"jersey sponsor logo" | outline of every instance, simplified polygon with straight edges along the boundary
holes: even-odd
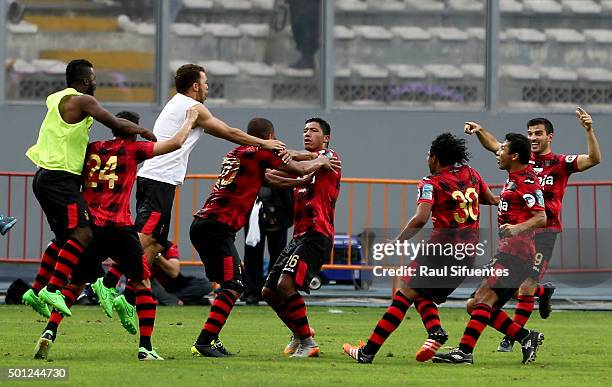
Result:
[[[524,196],[523,194],[523,199],[524,199],[526,203],[529,208],[533,207],[536,203],[536,199],[533,195],[529,194],[525,194]]]
[[[572,163],[577,157],[577,155],[568,155],[565,157],[565,161],[568,163]]]
[[[509,207],[509,206],[508,202],[504,201],[505,200],[500,200],[499,205],[498,203],[498,207],[501,213],[502,212],[507,212]]]
[[[524,183],[529,184],[534,184],[535,182],[534,180],[530,178],[526,178],[524,181]]]
[[[423,187],[418,190],[418,195],[419,199],[424,200],[433,200],[433,185],[429,184],[424,184]]]
[[[554,176],[550,175],[545,175],[541,176],[538,176],[539,181],[541,186],[550,185],[554,185]]]

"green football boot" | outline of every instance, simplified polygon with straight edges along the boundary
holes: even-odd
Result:
[[[113,308],[117,313],[121,321],[122,326],[131,334],[137,334],[138,330],[138,324],[137,313],[135,307],[130,304],[126,299],[124,295],[120,295],[114,299],[113,304]]]
[[[98,297],[100,305],[106,315],[111,319],[113,315],[113,301],[117,294],[115,288],[107,288],[103,283],[103,278],[98,278],[92,285],[91,283],[91,288]]]
[[[27,305],[31,306],[35,311],[41,315],[46,318],[50,318],[50,311],[46,303],[39,298],[35,293],[33,289],[29,289],[26,293],[23,294],[22,298],[22,302]]]
[[[57,290],[53,293],[47,290],[46,286],[39,291],[38,297],[47,304],[52,306],[60,312],[65,316],[72,316],[72,314],[65,302],[64,296],[62,295],[60,290]]]

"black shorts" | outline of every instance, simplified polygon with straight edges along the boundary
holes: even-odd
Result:
[[[66,241],[74,229],[78,227],[86,227],[91,225],[89,211],[81,192],[82,177],[68,172],[62,171],[48,170],[41,168],[36,173],[33,180],[32,186],[34,194],[46,216],[49,224],[57,239],[61,241]]]
[[[413,289],[423,297],[428,299],[439,305],[447,301],[448,296],[459,287],[466,277],[463,270],[457,270],[460,268],[471,269],[474,265],[474,258],[466,258],[458,260],[451,257],[441,256],[426,256],[420,255],[411,262],[409,267],[413,268],[416,275],[402,278],[402,286]],[[421,275],[421,267],[427,267],[423,272],[426,275]]]
[[[313,232],[291,240],[284,250],[283,250],[273,266],[270,270],[264,286],[271,289],[276,289],[281,274],[285,274],[291,276],[296,284],[296,288],[310,294],[310,283],[313,277],[319,274],[322,264],[328,261],[331,255],[333,242],[321,233]]]
[[[536,248],[536,253],[530,277],[540,279],[542,279],[545,274],[551,259],[558,234],[559,233],[551,230],[545,229],[544,230],[537,232],[534,239]]]
[[[509,254],[498,252],[494,258],[489,262],[488,266],[494,269],[504,270],[507,275],[497,276],[490,276],[484,280],[491,289],[497,294],[498,300],[494,306],[500,308],[512,298],[525,279],[529,278],[531,274],[531,263]]]
[[[243,270],[240,258],[234,244],[236,231],[224,224],[217,221],[195,217],[190,228],[190,235],[191,243],[197,251],[205,267],[206,275],[210,281],[220,284],[222,288],[233,290],[242,293],[244,288],[244,277]]]
[[[92,282],[100,277],[101,265],[107,258],[111,258],[118,266],[118,269],[125,275],[127,279],[137,282],[150,278],[150,270],[145,258],[143,249],[136,230],[132,227],[102,227],[94,226],[93,231],[94,237],[93,241],[88,247],[84,257],[79,262],[73,273],[73,282]]]
[[[143,234],[150,235],[161,245],[165,245],[168,240],[172,210],[176,189],[175,185],[170,184],[138,176],[137,181],[136,199],[137,203],[136,206],[137,210],[135,223],[135,227],[138,232]]]

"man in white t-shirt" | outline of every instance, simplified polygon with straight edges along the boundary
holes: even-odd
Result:
[[[175,85],[177,93],[164,107],[154,125],[154,132],[159,141],[171,138],[184,122],[187,109],[196,105],[199,115],[195,125],[201,130],[192,130],[182,148],[168,154],[145,161],[137,176],[137,211],[135,226],[139,234],[147,258],[150,264],[154,257],[163,250],[167,241],[176,186],[182,184],[186,173],[189,155],[204,132],[238,144],[259,146],[272,150],[284,150],[284,144],[277,140],[264,140],[252,136],[237,128],[231,127],[221,120],[213,116],[207,107],[203,105],[208,95],[207,77],[203,67],[193,64],[185,64],[178,69],[175,76]]]

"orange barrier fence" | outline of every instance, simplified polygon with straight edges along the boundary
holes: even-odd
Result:
[[[571,230],[571,235],[561,235],[558,245],[558,259],[554,260],[550,272],[595,272],[612,271],[612,256],[602,253],[612,239],[610,234],[612,219],[612,181],[599,181],[595,182],[569,182],[564,202],[563,219],[566,230]],[[340,196],[336,209],[336,234],[356,235],[376,228],[383,240],[392,239],[396,231],[405,224],[414,212],[417,180],[353,178],[343,178]],[[0,192],[5,192],[5,200],[0,200],[0,214],[18,217],[19,222],[6,236],[0,239],[0,262],[39,263],[43,249],[52,237],[41,210],[31,191],[32,173],[0,172]],[[177,190],[173,215],[174,240],[179,242],[183,249],[188,245],[188,228],[191,221],[191,214],[198,210],[209,193],[217,175],[187,175],[184,185]],[[368,245],[363,248],[366,264],[340,263],[331,256],[324,269],[366,270],[372,268]],[[481,228],[487,228],[492,242],[496,232],[496,209],[481,207]],[[182,263],[188,265],[202,265],[192,248],[190,253],[183,256]],[[351,257],[352,244],[348,243],[347,257]],[[489,243],[490,253],[494,253],[495,245]],[[584,246],[595,246],[585,253]],[[572,244],[565,240],[572,237]],[[499,184],[491,188],[501,188]]]

